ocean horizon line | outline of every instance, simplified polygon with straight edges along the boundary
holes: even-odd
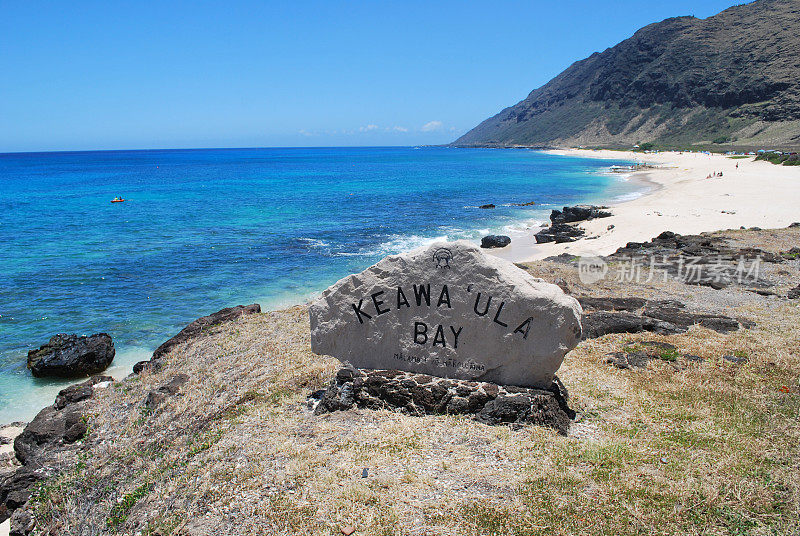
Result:
[[[276,146],[206,147],[189,147],[114,149],[78,149],[31,151],[12,151],[0,152],[0,157],[5,156],[60,154],[118,153],[147,152],[208,151],[249,150],[288,150],[295,149],[299,150],[318,149],[353,149],[412,148],[416,147],[435,148],[451,148],[450,144],[410,144],[406,145],[359,145],[321,146]],[[473,149],[499,149],[494,147],[458,147]]]

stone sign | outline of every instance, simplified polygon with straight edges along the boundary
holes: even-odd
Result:
[[[536,278],[509,262],[486,254],[466,241],[448,243],[440,242],[399,255],[389,256],[362,272],[344,278],[325,291],[310,307],[312,348],[315,353],[334,356],[359,368],[403,370],[443,377],[485,381],[499,384],[532,387],[548,387],[567,352],[576,346],[581,337],[581,306],[557,286]]]

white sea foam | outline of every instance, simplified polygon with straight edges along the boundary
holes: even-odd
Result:
[[[639,191],[631,192],[619,195],[612,198],[612,202],[615,203],[631,201],[639,198],[643,196],[646,192],[644,189]]]
[[[446,241],[450,238],[446,235],[432,237],[428,236],[412,235],[392,235],[390,239],[378,244],[375,249],[368,254],[373,255],[383,255],[394,254],[415,249],[422,246],[426,246],[438,241]]]
[[[305,237],[298,237],[297,240],[306,244],[310,247],[317,248],[324,247],[328,247],[330,244],[324,240]]]
[[[524,220],[505,225],[501,229],[504,234],[512,235],[516,234],[517,235],[527,233],[534,229],[538,230],[541,226],[544,220]]]

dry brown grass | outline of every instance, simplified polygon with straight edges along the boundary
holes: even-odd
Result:
[[[411,417],[384,411],[354,411],[315,416],[306,409],[305,398],[329,379],[339,363],[310,353],[307,311],[302,307],[244,318],[170,352],[165,370],[129,379],[100,396],[83,459],[72,471],[43,485],[34,500],[39,530],[60,534],[339,534],[340,527],[354,525],[357,535],[432,534],[797,534],[800,517],[800,359],[798,355],[800,308],[785,300],[670,284],[638,288],[611,283],[583,290],[567,267],[542,263],[530,269],[550,279],[563,278],[579,292],[681,297],[691,304],[757,320],[758,327],[724,335],[698,327],[678,336],[612,335],[583,343],[567,357],[560,374],[581,417],[567,438],[536,426],[520,430],[482,425],[460,416]],[[624,371],[606,365],[604,356],[628,340],[665,340],[708,361],[677,370],[669,363],[651,363],[645,371]],[[145,395],[181,371],[191,377],[183,392],[152,412],[142,409]],[[797,264],[775,266],[772,277],[798,280]],[[734,352],[748,357],[749,363],[735,366],[720,357]],[[788,230],[775,240],[797,240]],[[737,232],[746,244],[755,240]]]

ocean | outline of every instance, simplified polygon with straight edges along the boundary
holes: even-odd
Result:
[[[258,302],[266,310],[304,302],[345,275],[361,270],[388,254],[396,253],[440,239],[467,239],[477,243],[484,234],[518,232],[533,222],[547,221],[550,209],[582,202],[603,202],[637,195],[636,186],[607,171],[611,165],[627,162],[555,156],[522,149],[373,148],[315,148],[121,151],[0,154],[0,423],[30,419],[70,382],[34,379],[26,369],[26,353],[60,332],[83,334],[106,332],[113,336],[117,353],[111,372],[119,378],[127,374],[134,362],[148,358],[154,348],[196,318],[228,306]],[[512,204],[532,201],[538,204],[524,208]],[[478,205],[495,203],[494,210],[478,209]],[[124,203],[109,203],[116,195],[127,199]]]

